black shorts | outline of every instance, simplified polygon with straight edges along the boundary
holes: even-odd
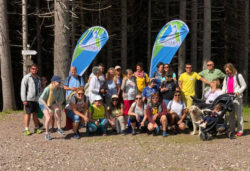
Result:
[[[26,106],[25,104],[25,108],[26,114],[38,113],[38,108],[39,106],[37,102],[29,101],[28,101]]]

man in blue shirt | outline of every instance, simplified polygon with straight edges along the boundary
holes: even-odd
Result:
[[[151,79],[147,87],[144,88],[142,94],[143,99],[144,103],[150,104],[148,103],[150,103],[151,95],[159,90],[157,89],[156,85],[156,81],[155,79]]]
[[[70,74],[70,76],[66,78],[64,85],[64,89],[66,90],[66,100],[67,100],[69,95],[78,88],[84,86],[84,82],[83,77],[82,77],[78,75],[77,76],[77,71],[76,67],[72,66],[70,69],[71,76]]]

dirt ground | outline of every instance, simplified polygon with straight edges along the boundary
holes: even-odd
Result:
[[[186,134],[171,135],[165,138],[158,136],[154,137],[146,134],[137,134],[136,136],[126,135],[127,136],[118,135],[86,137],[85,129],[80,129],[81,137],[79,140],[73,139],[71,131],[66,131],[66,136],[63,137],[57,133],[51,134],[53,140],[49,141],[45,141],[44,137],[45,133],[39,134],[34,134],[30,136],[24,136],[23,131],[23,113],[11,114],[0,117],[0,170],[250,170],[250,132],[248,128],[245,132],[245,135],[232,141],[225,137],[217,138],[210,141],[200,141],[199,137]],[[33,122],[31,122],[31,132],[33,132]],[[245,124],[249,124],[249,119]]]

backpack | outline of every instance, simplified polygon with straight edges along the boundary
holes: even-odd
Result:
[[[241,85],[239,79],[239,73],[236,73],[236,79],[237,83],[240,87],[241,89]],[[226,74],[226,84],[228,80],[228,76]]]

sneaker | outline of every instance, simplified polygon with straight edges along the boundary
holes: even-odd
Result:
[[[61,128],[57,130],[58,133],[62,135],[66,135],[65,134],[64,132]]]
[[[35,128],[34,130],[34,134],[35,133],[39,134],[42,133],[42,130],[38,129],[40,128]]]
[[[136,135],[135,129],[132,129],[132,135]]]
[[[241,132],[237,132],[236,136],[242,136],[244,134]]]
[[[51,133],[55,133],[56,132],[56,128],[50,128],[49,131]]]
[[[25,130],[24,134],[27,136],[31,135],[31,134],[29,130]]]
[[[163,132],[162,136],[165,137],[167,137],[167,135],[166,131],[163,131]]]
[[[77,133],[75,133],[74,136],[75,139],[79,139],[80,137],[81,136]]]
[[[45,134],[45,140],[51,140],[50,134]]]

